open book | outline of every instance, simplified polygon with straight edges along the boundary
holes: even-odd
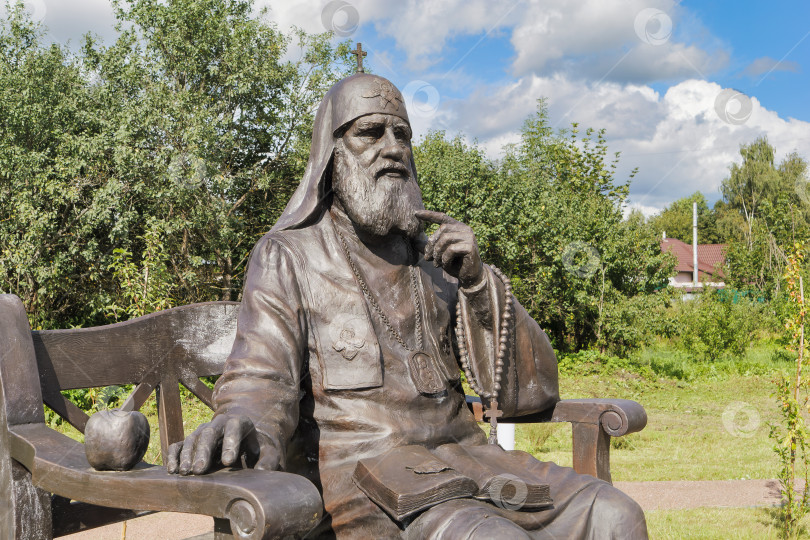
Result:
[[[490,501],[502,508],[513,510],[537,510],[551,505],[549,485],[531,473],[527,466],[533,458],[522,452],[507,452],[495,445],[463,446],[456,444],[447,444],[431,450],[415,445],[395,448],[379,456],[359,460],[352,478],[366,495],[396,520],[400,521],[418,512],[448,500],[473,497],[477,499]]]

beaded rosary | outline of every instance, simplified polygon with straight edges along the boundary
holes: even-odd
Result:
[[[471,388],[483,399],[490,400],[484,415],[490,422],[489,444],[497,444],[497,419],[503,415],[502,411],[498,409],[498,396],[501,386],[501,379],[511,331],[510,323],[513,317],[513,299],[511,293],[511,283],[508,277],[494,265],[489,267],[504,285],[506,299],[501,319],[498,352],[495,365],[492,391],[486,391],[473,376],[468,353],[465,343],[461,303],[457,302],[456,311],[457,322],[456,327],[456,333],[461,365]]]

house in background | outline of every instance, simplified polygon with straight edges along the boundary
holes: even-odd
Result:
[[[723,280],[725,276],[722,268],[725,258],[726,244],[698,244],[698,290],[705,286],[717,288],[722,288],[726,285]],[[677,239],[664,237],[661,241],[662,252],[671,252],[677,257],[677,263],[675,267],[676,275],[670,278],[670,286],[692,290],[696,288],[693,279],[693,246]]]

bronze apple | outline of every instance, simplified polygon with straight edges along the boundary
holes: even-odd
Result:
[[[138,411],[123,411],[119,409],[109,409],[97,412],[88,420],[85,430],[85,449],[88,462],[97,470],[108,470],[123,471],[131,469],[143,458],[148,446],[150,435],[150,427],[145,416]]]

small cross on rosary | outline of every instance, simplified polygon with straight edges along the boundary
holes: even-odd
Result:
[[[356,50],[349,51],[350,53],[356,56],[357,64],[356,73],[364,73],[363,61],[363,57],[367,56],[367,52],[362,50],[362,44],[358,41]]]
[[[491,444],[497,444],[497,419],[503,415],[503,411],[498,409],[498,400],[492,398],[489,405],[483,416],[488,419],[490,423],[490,433],[488,442]]]

